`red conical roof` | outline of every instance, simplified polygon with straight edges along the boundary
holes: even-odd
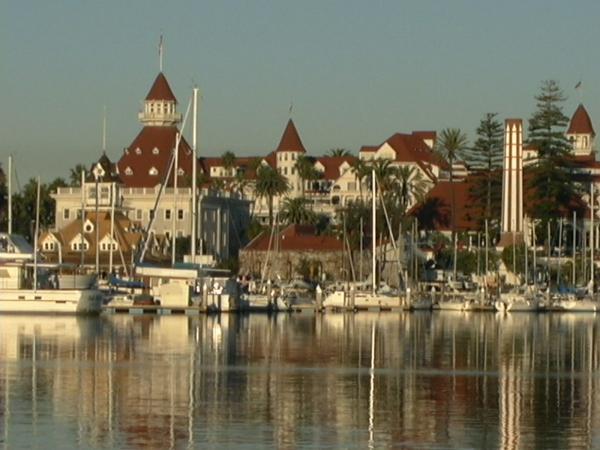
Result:
[[[276,152],[287,151],[306,153],[306,150],[303,145],[297,130],[291,118],[288,122],[276,151]]]
[[[579,105],[571,119],[570,125],[568,129],[567,134],[589,134],[596,135],[590,118],[585,108],[581,103]]]
[[[146,97],[145,101],[154,100],[160,100],[177,101],[172,91],[166,78],[161,71],[156,78]]]

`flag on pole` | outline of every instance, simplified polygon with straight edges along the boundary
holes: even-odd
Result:
[[[575,90],[579,90],[581,88],[582,84],[582,82],[580,81],[578,81],[575,86]]]
[[[291,116],[293,108],[293,102],[291,99],[289,109],[289,115]]]

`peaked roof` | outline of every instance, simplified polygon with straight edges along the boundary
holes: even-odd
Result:
[[[291,118],[287,124],[279,144],[275,152],[288,151],[306,153],[306,150],[301,140],[297,130]]]
[[[579,104],[579,105],[572,117],[569,127],[566,134],[589,134],[596,135],[589,115],[583,104]]]
[[[350,155],[348,156],[324,156],[316,158],[315,163],[319,163],[324,167],[323,174],[323,178],[329,180],[337,180],[341,175],[340,168],[342,164],[346,162],[351,165],[357,158],[354,156]]]
[[[146,101],[153,100],[165,100],[177,102],[176,98],[173,93],[166,78],[161,71],[157,76],[145,99]]]

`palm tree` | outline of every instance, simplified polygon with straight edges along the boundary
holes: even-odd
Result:
[[[457,128],[448,128],[443,130],[442,130],[438,144],[438,151],[447,161],[449,165],[449,174],[451,186],[451,215],[452,239],[455,250],[456,250],[456,236],[455,199],[455,194],[453,172],[453,163],[467,147],[468,143],[466,134]],[[454,259],[454,278],[456,278],[456,256]]]
[[[328,156],[335,157],[344,157],[351,156],[351,154],[347,149],[341,148],[333,148],[328,151]]]
[[[302,181],[302,195],[304,198],[305,191],[305,187],[306,181],[314,181],[320,177],[320,173],[314,166],[313,160],[309,157],[305,155],[300,155],[297,159],[295,164],[295,168],[298,174]]]
[[[280,214],[282,219],[288,224],[314,224],[316,220],[316,214],[308,208],[308,202],[304,197],[294,198],[288,198],[290,197],[284,199]]]
[[[237,190],[239,194],[241,199],[244,199],[244,191],[248,185],[248,180],[245,173],[243,171],[239,171],[235,174],[234,181],[234,186],[236,190]]]
[[[368,177],[371,172],[371,170],[369,162],[358,158],[353,161],[352,165],[352,169],[355,175],[356,179],[358,183],[360,196],[361,200],[363,198],[362,193],[362,189],[363,183]]]
[[[226,176],[231,177],[233,176],[233,170],[235,167],[236,159],[236,155],[231,151],[225,151],[221,157],[222,164],[226,172]]]
[[[287,179],[275,169],[267,165],[263,165],[258,168],[255,190],[257,197],[267,198],[268,202],[269,216],[269,225],[273,226],[273,197],[285,194],[289,189]]]
[[[427,188],[427,184],[422,175],[421,171],[413,166],[401,166],[396,168],[397,191],[403,212],[406,213],[408,206],[414,203],[419,202],[423,199]]]
[[[82,171],[87,172],[86,166],[83,164],[79,163],[74,166],[74,167],[70,169],[69,176],[69,185],[73,187],[75,186],[79,186],[81,182],[81,175]]]

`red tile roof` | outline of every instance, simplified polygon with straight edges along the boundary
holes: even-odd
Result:
[[[339,157],[329,156],[317,157],[315,162],[319,162],[324,168],[323,174],[323,178],[327,180],[337,180],[341,175],[340,171],[340,167],[345,161],[351,166],[356,159],[358,159],[354,156],[343,156]]]
[[[168,168],[168,164],[176,142],[177,126],[147,126],[142,129],[129,147],[125,151],[118,163],[119,173],[126,187],[153,187],[162,182]],[[180,149],[178,161],[179,168],[184,170],[184,175],[179,178],[180,187],[186,176],[191,176],[192,170],[192,150],[183,137],[180,143]],[[154,167],[158,171],[157,175],[150,175],[149,171]],[[127,175],[127,167],[133,171],[132,175]],[[158,148],[158,154],[153,150]],[[172,177],[169,184],[172,184]]]
[[[164,100],[173,101],[177,102],[176,98],[173,93],[166,78],[161,71],[157,76],[154,82],[147,95],[145,100]]]
[[[258,157],[236,157],[234,165],[235,167],[243,170],[246,179],[256,179],[256,168],[262,158]],[[222,157],[200,157],[198,160],[198,166],[199,170],[203,171],[206,175],[210,176],[210,169],[213,167],[223,167]]]
[[[316,235],[315,227],[311,225],[300,225],[292,224],[283,229],[281,232],[275,234],[271,243],[271,251],[275,251],[276,241],[278,251],[298,251],[341,252],[343,248],[342,240],[332,236],[322,236]],[[271,232],[265,231],[252,240],[242,251],[268,251],[271,237]]]
[[[579,105],[571,119],[567,134],[591,134],[595,136],[595,133],[590,117],[585,108],[581,103]]]
[[[279,144],[275,152],[288,151],[306,153],[306,150],[301,140],[297,130],[291,118],[287,124],[282,136]]]

